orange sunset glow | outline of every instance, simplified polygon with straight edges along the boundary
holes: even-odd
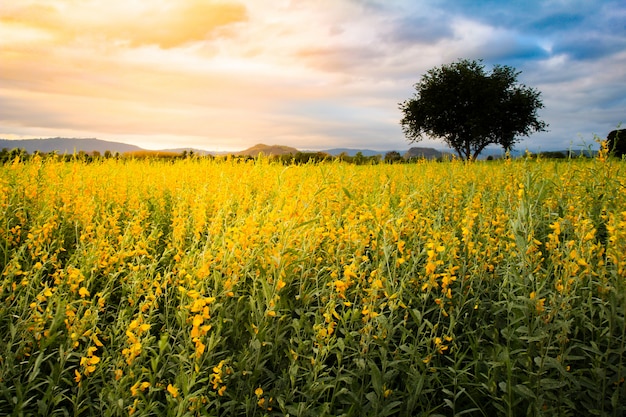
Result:
[[[574,80],[586,79],[585,71],[597,68],[615,68],[626,59],[622,41],[610,45],[608,52],[589,63],[555,42],[556,6],[537,5],[537,12],[555,20],[531,25],[532,15],[519,16],[518,27],[469,7],[453,9],[437,2],[330,0],[271,1],[257,0],[146,0],[22,0],[2,3],[0,11],[0,137],[8,139],[52,137],[94,137],[131,143],[150,149],[187,146],[215,150],[238,150],[260,142],[295,146],[302,149],[320,149],[336,146],[388,149],[408,147],[400,129],[397,104],[410,96],[413,85],[428,68],[463,57],[485,59],[487,63],[510,64],[523,71],[522,81],[537,87],[544,93],[546,108],[545,117],[553,132],[537,136],[540,141],[554,140],[550,135],[569,141],[578,134],[589,134],[616,122],[625,107],[623,100],[613,104],[605,121],[590,117],[607,96],[593,98],[596,102],[580,102],[587,89],[604,87],[609,95],[612,85],[618,85],[624,73],[613,70],[586,87]],[[519,15],[512,4],[503,3],[502,14]],[[563,97],[563,84],[576,86],[571,98]],[[573,112],[570,107],[576,97],[578,107]],[[601,16],[608,16],[616,10],[606,10]],[[577,112],[589,116],[584,121]]]

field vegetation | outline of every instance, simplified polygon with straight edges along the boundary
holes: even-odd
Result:
[[[333,416],[538,415],[626,415],[626,162],[600,155],[593,159],[544,160],[540,158],[468,163],[459,161],[406,164],[352,165],[336,161],[287,166],[264,159],[107,159],[62,161],[35,156],[24,162],[17,158],[0,169],[0,415],[187,416]]]

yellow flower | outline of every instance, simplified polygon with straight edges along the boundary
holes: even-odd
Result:
[[[198,327],[202,324],[204,320],[202,315],[196,314],[193,319],[192,323],[193,327]]]
[[[442,338],[438,337],[435,337],[434,342],[437,350],[439,354],[443,354],[445,352],[444,351],[448,350],[448,346],[444,344]],[[449,342],[453,339],[445,335],[444,339]]]
[[[344,268],[344,277],[349,280],[351,278],[356,278],[357,276],[355,272],[353,270],[354,265],[346,265]]]
[[[130,392],[133,397],[135,397],[139,391],[143,392],[150,387],[150,383],[146,381],[142,382],[138,381],[134,383],[132,387],[130,387]]]
[[[179,393],[178,389],[174,386],[170,384],[168,384],[167,389],[171,396],[175,398],[179,395]]]
[[[255,389],[255,394],[257,397],[261,397],[262,396],[264,392],[262,388],[261,387],[257,387],[259,388]]]
[[[90,295],[89,291],[85,287],[81,287],[79,290],[79,295],[83,298]]]
[[[340,294],[344,294],[345,291],[348,286],[344,281],[339,280],[335,280],[333,284],[334,284],[335,290]]]
[[[545,298],[544,298],[537,300],[536,309],[537,313],[542,313],[545,309],[544,305],[545,301]]]
[[[104,346],[103,345],[100,340],[99,340],[95,334],[91,336],[92,341],[94,342],[96,346],[100,347]]]
[[[437,265],[434,263],[429,261],[426,266],[425,269],[426,275],[430,275],[434,273],[436,269]]]
[[[200,357],[203,353],[206,347],[205,343],[204,345],[200,340],[197,340],[196,343],[196,351],[195,353],[196,357]]]

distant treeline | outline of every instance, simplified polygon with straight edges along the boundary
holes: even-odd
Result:
[[[175,152],[153,151],[136,151],[123,153],[106,151],[102,153],[95,151],[89,152],[81,151],[71,154],[64,154],[36,152],[30,154],[24,149],[11,149],[3,148],[0,152],[0,163],[4,164],[13,161],[17,158],[22,161],[27,160],[36,155],[46,158],[55,158],[60,160],[92,162],[104,159],[156,159],[161,160],[202,159],[226,160],[243,162],[257,159],[259,156],[232,154],[216,156],[209,154],[199,154],[192,151]],[[404,158],[397,150],[381,155],[366,156],[359,152],[353,156],[343,153],[334,156],[324,152],[300,152],[278,155],[263,155],[263,157],[271,161],[281,163],[285,165],[315,163],[337,161],[359,165],[367,165],[385,163],[413,163],[427,158],[420,157]],[[439,161],[450,160],[449,156],[435,159]]]
[[[17,148],[10,149],[4,147],[0,152],[0,163],[4,163],[13,161],[17,158],[23,161],[31,158],[35,156],[39,156],[43,158],[54,158],[60,160],[71,161],[82,160],[80,161],[90,162],[105,159],[172,159],[170,160],[188,158],[194,156],[193,151],[180,153],[161,151],[143,151],[123,152],[125,153],[106,151],[103,153],[96,151],[87,152],[81,151],[70,154],[68,153],[60,154],[56,152],[43,152],[35,151],[32,154],[23,149]]]
[[[59,160],[91,162],[106,159],[156,159],[160,160],[201,159],[224,160],[244,162],[257,159],[259,156],[241,155],[233,154],[216,156],[209,154],[202,155],[191,151],[175,152],[143,150],[123,153],[107,151],[103,153],[96,151],[89,152],[81,151],[71,154],[59,154],[55,152],[44,153],[36,151],[30,154],[25,150],[17,148],[11,149],[3,148],[0,152],[0,165],[17,159],[24,161],[37,155],[43,158],[55,158]],[[281,163],[285,165],[315,163],[337,161],[358,165],[415,163],[426,160],[434,160],[438,162],[448,161],[454,158],[450,154],[435,158],[413,157],[409,158],[403,157],[398,151],[391,151],[383,155],[366,156],[359,152],[353,156],[343,153],[335,156],[322,152],[301,152],[279,155],[263,156],[268,160]],[[527,154],[523,157],[550,159],[561,159],[585,157],[591,157],[595,152],[558,151],[549,151],[536,154]],[[499,159],[499,157],[488,156],[487,161]]]

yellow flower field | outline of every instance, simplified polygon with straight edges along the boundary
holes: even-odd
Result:
[[[358,166],[337,162],[287,166],[264,159],[249,162],[195,158],[174,161],[101,159],[91,163],[35,157],[25,162],[17,160],[0,167],[0,415],[189,416],[262,415],[319,416],[456,415],[622,415],[626,414],[626,162],[604,158],[555,161],[527,159],[470,163],[458,162]]]

